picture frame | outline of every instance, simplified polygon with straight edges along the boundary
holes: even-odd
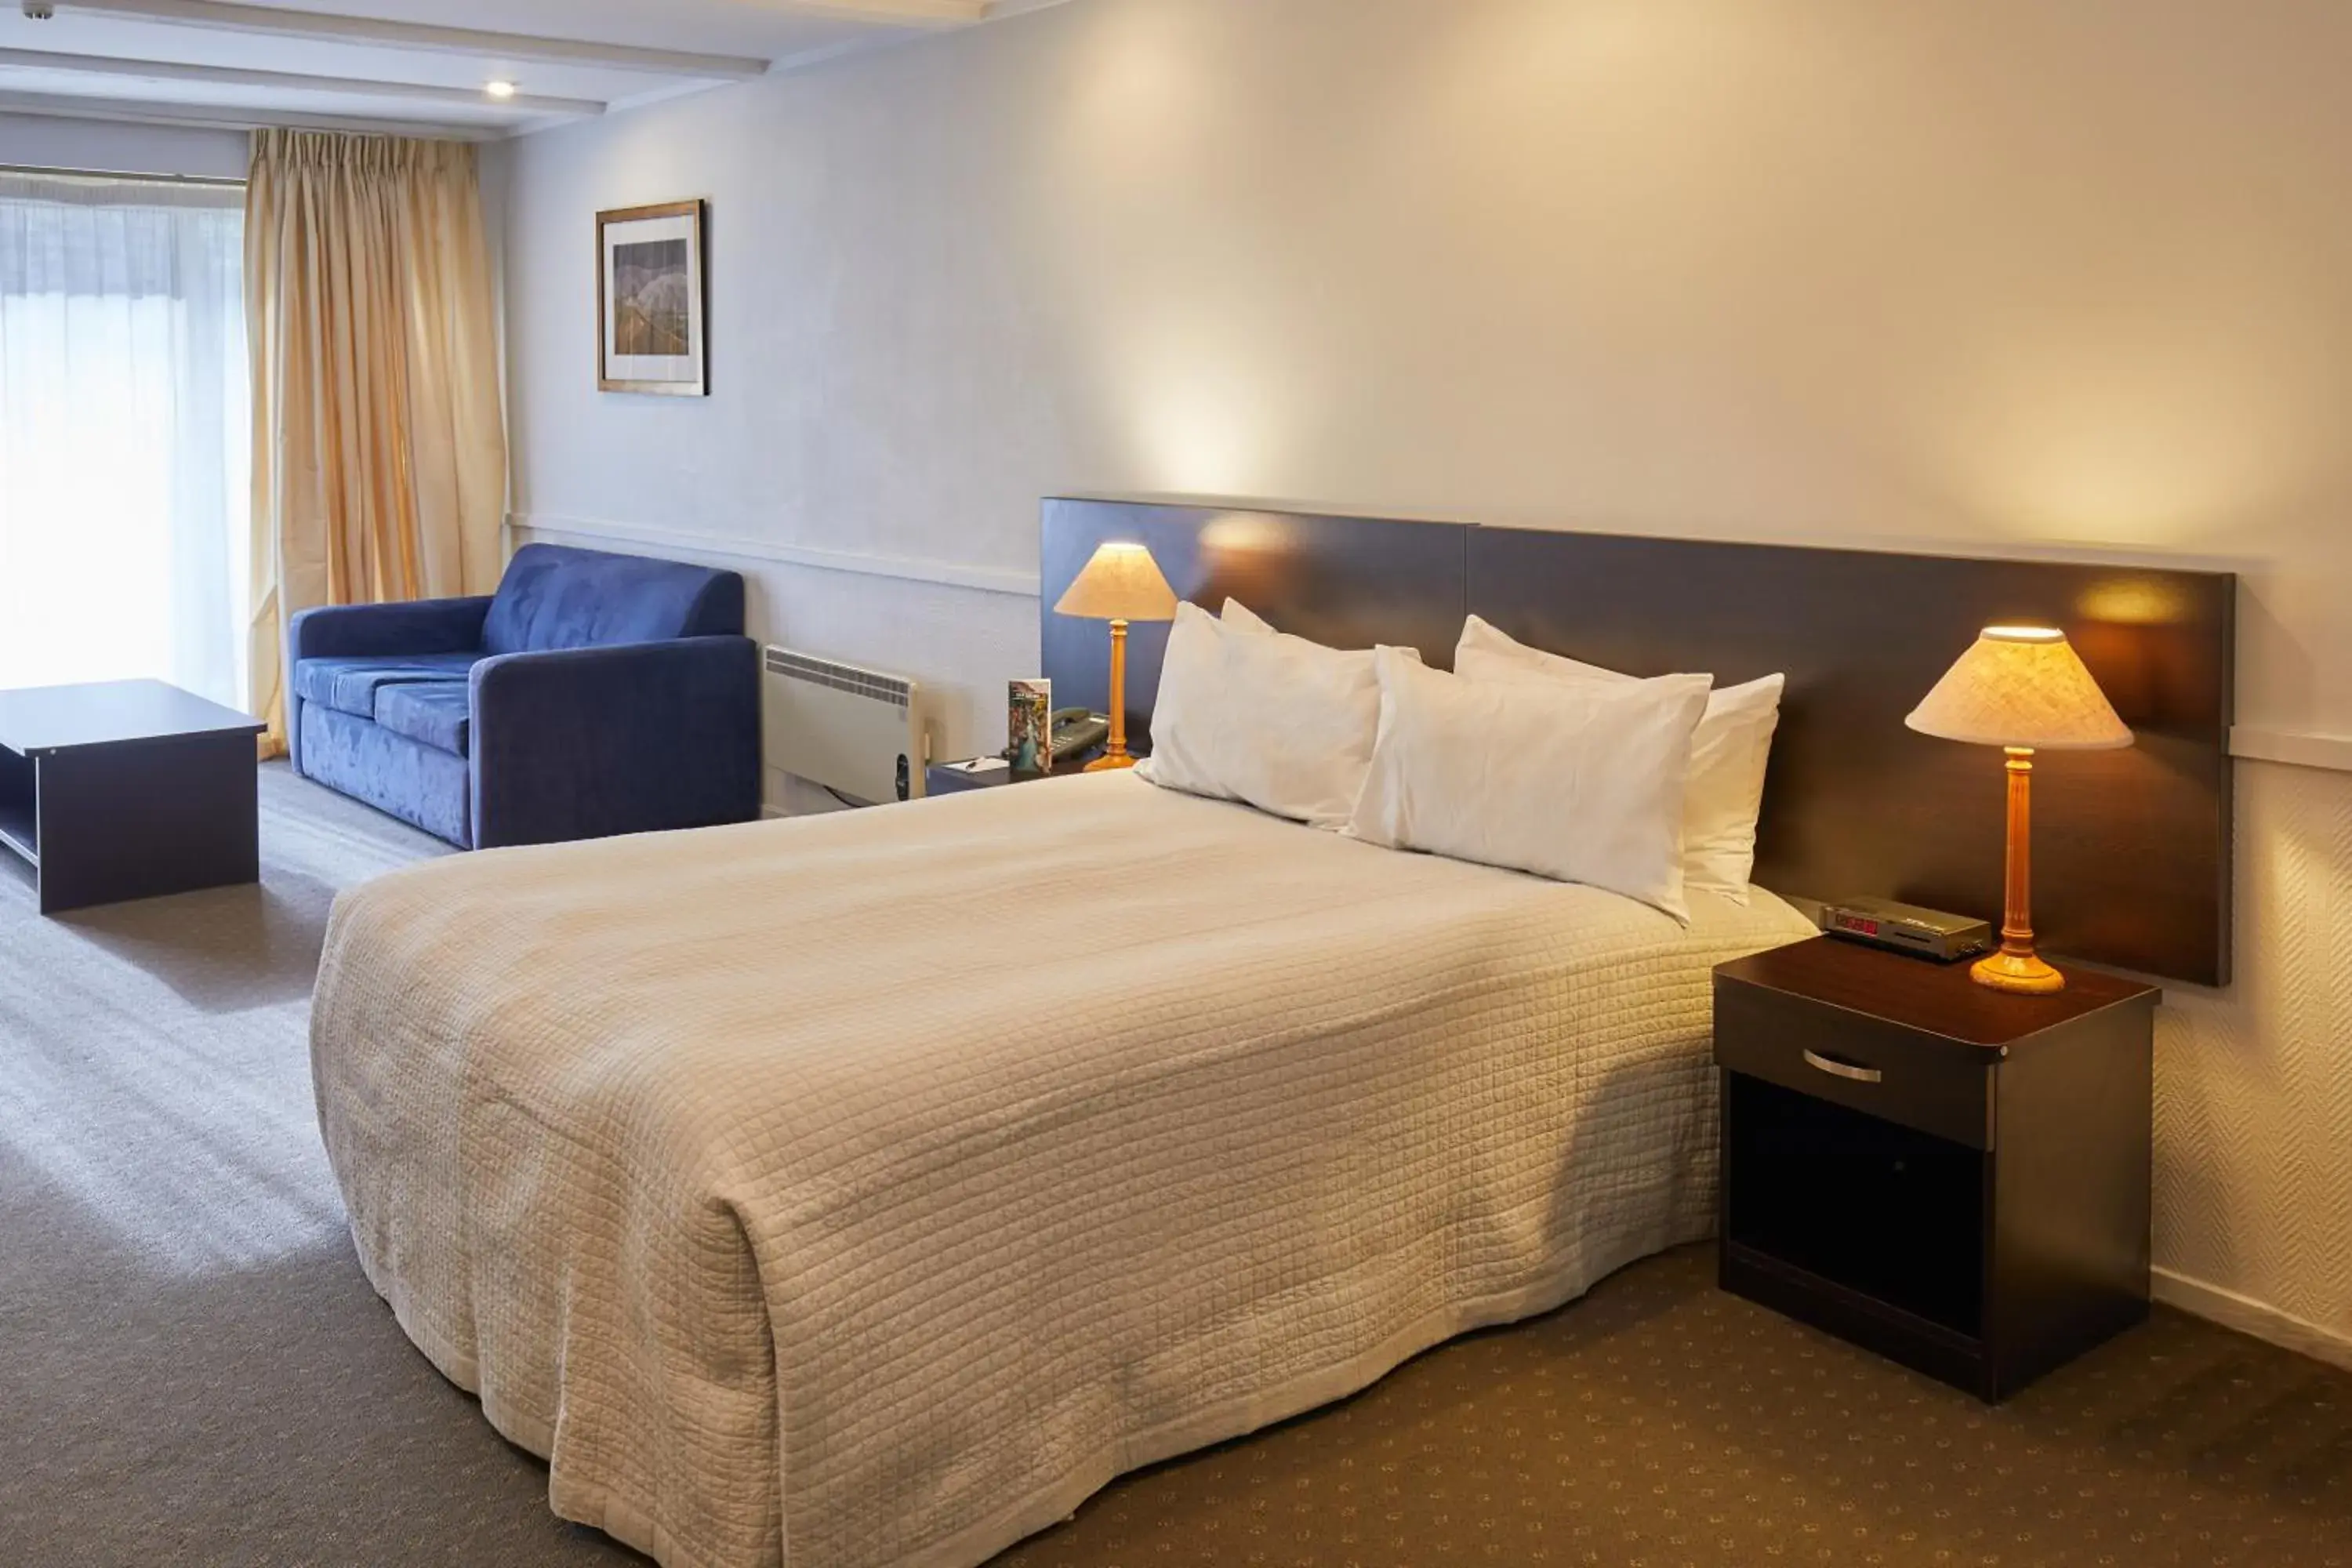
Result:
[[[707,202],[695,200],[604,211],[596,214],[598,386],[600,391],[678,396],[708,396],[708,323]]]

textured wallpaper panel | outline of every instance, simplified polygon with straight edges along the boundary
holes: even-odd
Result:
[[[2159,1016],[2156,1086],[2156,1264],[2160,1268],[2250,1299],[2343,1337],[2352,1338],[2352,774],[2243,762],[2237,768],[2237,983],[2222,993],[2172,985]]]

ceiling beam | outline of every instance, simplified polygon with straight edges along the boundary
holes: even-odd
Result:
[[[0,68],[96,74],[145,81],[187,81],[346,96],[413,100],[496,112],[598,116],[606,111],[603,101],[520,93],[498,100],[477,89],[240,68],[0,47]]]
[[[523,35],[206,0],[58,0],[57,11],[318,41],[634,71],[666,76],[719,80],[752,79],[766,74],[770,63],[763,59]]]
[[[901,25],[950,26],[970,26],[987,20],[992,9],[991,0],[754,0],[756,8],[847,20]]]
[[[0,89],[0,113],[235,131],[278,127],[352,132],[355,133],[473,141],[499,141],[510,133],[505,126],[387,120],[198,104],[165,104],[159,101],[16,91]]]

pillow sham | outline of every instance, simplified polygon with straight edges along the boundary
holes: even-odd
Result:
[[[1437,671],[1383,648],[1375,656],[1380,689],[1380,726],[1365,783],[1350,816],[1349,832],[1371,844],[1439,854],[1606,889],[1651,905],[1687,924],[1681,829],[1694,734],[1707,700],[1706,676],[1677,676],[1627,684],[1472,680]]]
[[[1150,782],[1164,788],[1244,803],[1333,832],[1346,826],[1370,760],[1378,725],[1380,697],[1372,651],[1337,651],[1287,634],[1228,626],[1190,603],[1180,605],[1169,641],[1152,720],[1153,754],[1137,770]]]
[[[1684,828],[1684,867],[1689,888],[1720,893],[1744,905],[1748,900],[1761,799],[1786,678],[1776,673],[1755,681],[1713,691],[1694,737]],[[1456,651],[1456,673],[1474,680],[1549,680],[1609,686],[1638,683],[1637,678],[1528,647],[1474,615],[1466,620]]]
[[[1276,634],[1276,627],[1237,600],[1228,596],[1223,603],[1220,617],[1221,623],[1229,629],[1265,634]]]
[[[1270,623],[1236,599],[1229,597],[1224,600],[1218,620],[1223,629],[1255,635],[1275,636],[1293,635],[1281,633]],[[1415,647],[1397,646],[1396,651],[1415,662],[1425,663],[1421,651]],[[1322,647],[1328,651],[1346,651],[1328,649],[1328,645],[1314,644],[1311,639],[1298,638],[1312,647]]]

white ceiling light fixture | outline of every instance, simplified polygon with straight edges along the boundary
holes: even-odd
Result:
[[[25,17],[21,38],[2,26],[0,112],[46,112],[171,124],[315,124],[327,129],[394,128],[467,139],[526,134],[565,121],[673,98],[704,86],[792,69],[914,32],[954,29],[1067,0],[676,0],[652,6],[540,0],[434,0],[429,8],[418,0],[13,0]],[[602,19],[587,39],[562,36],[575,9]],[[421,9],[440,13],[448,22],[410,19]],[[593,37],[607,28],[643,42]],[[98,87],[110,79],[122,84],[120,97]],[[614,76],[622,71],[646,83],[646,91]]]
[[[765,75],[771,67],[767,60],[407,22],[340,12],[320,14],[281,5],[250,5],[230,0],[55,0],[52,7],[77,14],[236,32],[517,60],[536,60],[569,66],[595,67],[701,79],[745,79]]]
[[[479,107],[478,98],[468,89],[371,78],[358,78],[74,53],[0,47],[0,69],[100,75],[152,82],[194,82],[391,100],[416,100]],[[602,100],[520,95],[511,81],[490,86],[490,96],[513,108],[551,115],[590,117],[604,115],[608,106]]]

